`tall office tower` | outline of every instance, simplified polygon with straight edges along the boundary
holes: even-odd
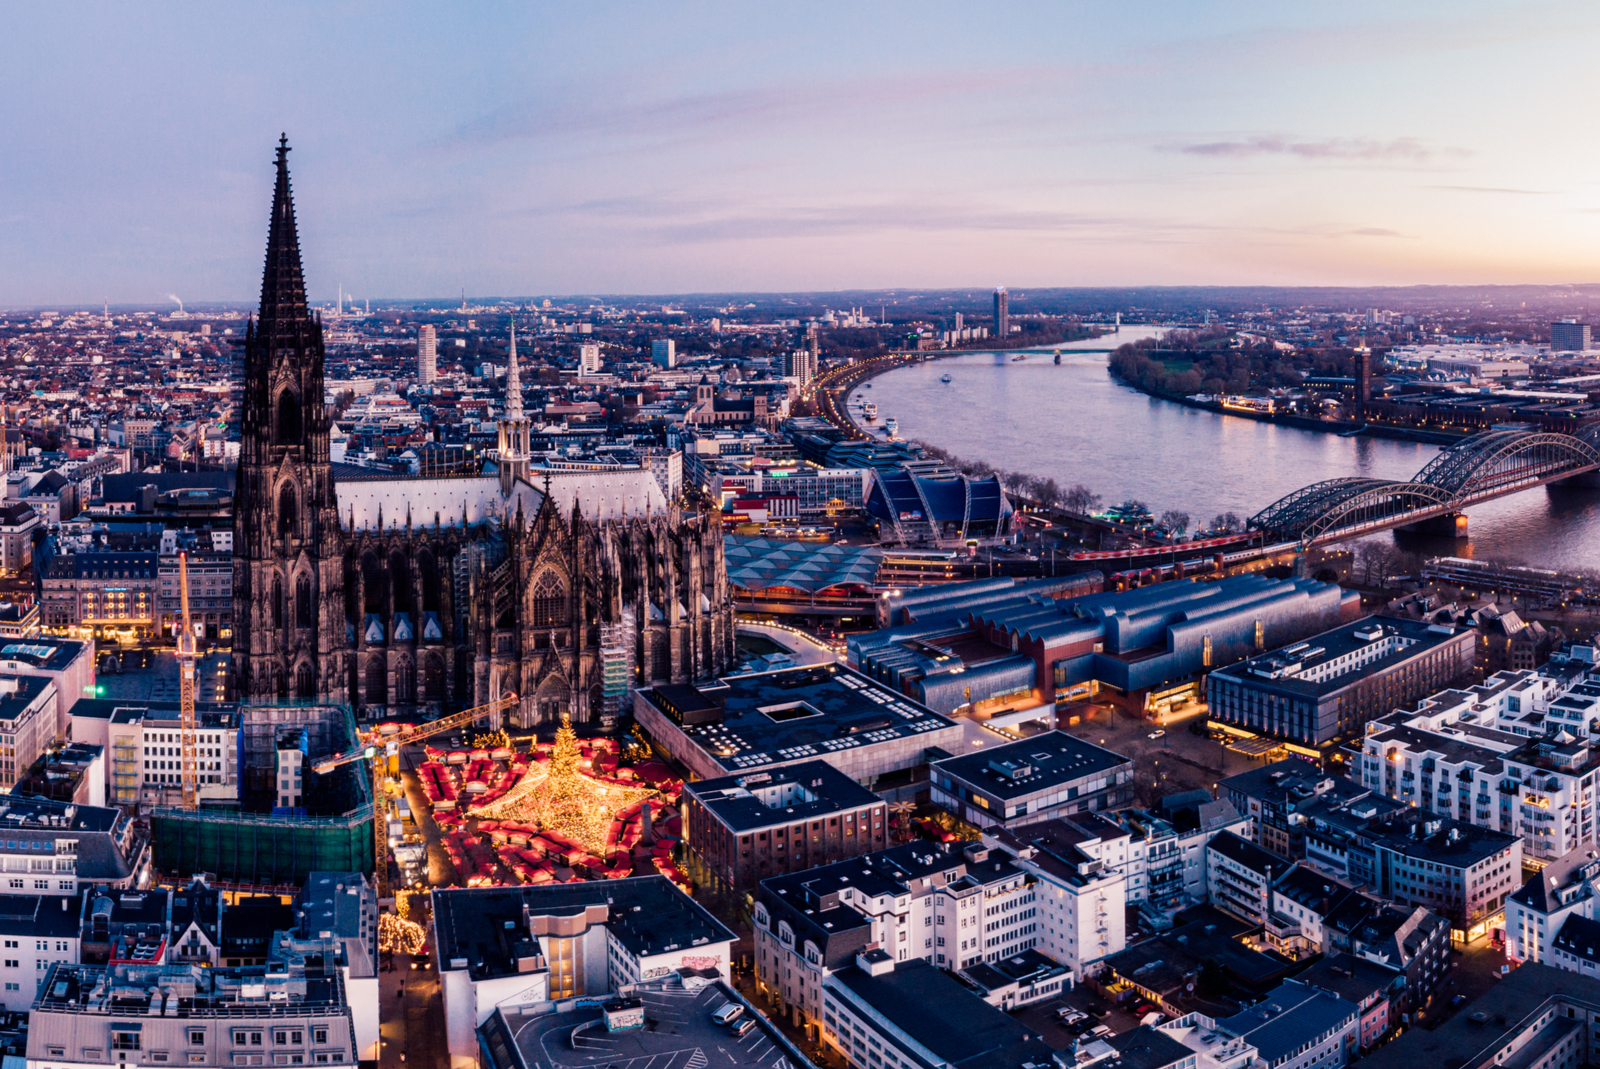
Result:
[[[676,360],[675,353],[675,341],[671,339],[658,339],[652,341],[652,361],[662,367],[668,369],[674,368]]]
[[[419,328],[418,347],[418,380],[420,384],[427,385],[433,383],[437,377],[437,340],[435,328],[429,324]]]
[[[964,318],[963,313],[957,312],[954,317],[954,330],[958,332],[964,329]]]
[[[783,359],[784,366],[783,370],[785,377],[794,378],[802,388],[806,387],[815,376],[817,368],[817,355],[810,347],[787,352]]]
[[[993,313],[996,337],[1003,339],[1009,335],[1008,292],[1003,285],[995,289],[993,297]]]
[[[591,376],[599,373],[601,368],[600,346],[596,343],[585,343],[580,346],[579,354],[578,373],[580,378]]]
[[[1591,349],[1591,325],[1580,323],[1573,319],[1563,319],[1552,324],[1550,329],[1551,349],[1555,351],[1579,351]]]
[[[1360,411],[1364,414],[1372,400],[1372,352],[1363,339],[1355,351],[1357,376],[1357,397]]]

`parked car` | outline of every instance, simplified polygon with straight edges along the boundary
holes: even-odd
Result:
[[[1098,1025],[1088,1033],[1092,1039],[1102,1039],[1114,1034],[1113,1029],[1105,1025]]]
[[[1129,1011],[1134,1017],[1142,1017],[1147,1014],[1155,1011],[1156,1007],[1151,1003],[1147,1002],[1140,1002]]]
[[[727,1025],[733,1022],[743,1015],[744,1011],[743,1006],[734,1002],[727,1002],[712,1014],[712,1021],[719,1025]]]
[[[1079,1024],[1090,1020],[1089,1015],[1081,1011],[1066,1007],[1056,1010],[1056,1015],[1061,1022],[1067,1025]]]
[[[746,1018],[736,1022],[731,1026],[730,1031],[731,1035],[735,1038],[742,1038],[755,1028],[756,1024],[754,1020],[750,1018]]]
[[[1147,737],[1152,740],[1163,738],[1166,733],[1164,729],[1158,729],[1150,733],[1149,733]]]

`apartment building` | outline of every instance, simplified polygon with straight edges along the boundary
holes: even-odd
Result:
[[[1367,789],[1423,810],[1523,839],[1526,857],[1544,864],[1596,840],[1596,813],[1600,795],[1595,789],[1600,753],[1590,748],[1595,722],[1600,716],[1600,688],[1588,680],[1588,672],[1553,663],[1538,673],[1499,673],[1480,687],[1434,695],[1413,713],[1397,712],[1370,723],[1362,745],[1362,757],[1350,770]]]
[[[1554,953],[1556,943],[1570,921],[1582,921],[1568,934],[1588,933],[1588,924],[1600,920],[1600,850],[1582,847],[1543,867],[1509,896],[1505,904],[1506,957],[1508,962],[1540,962],[1562,968],[1569,968],[1584,961],[1569,949],[1565,958]]]
[[[922,959],[939,968],[958,970],[976,962],[994,961],[1037,946],[1042,936],[1041,893],[1037,876],[1018,864],[1016,855],[983,843],[939,844],[916,842],[807,871],[761,881],[753,910],[757,989],[797,1023],[814,1030],[822,1017],[822,982],[833,970],[848,966],[863,949],[883,949],[895,962]]]
[[[144,964],[85,965],[57,963],[47,971],[29,1018],[28,1064],[42,1069],[87,1064],[178,1064],[203,1067],[286,1065],[355,1065],[359,1057],[343,979],[333,964],[336,951],[327,944],[279,942],[266,966],[232,969],[182,965]]]
[[[880,949],[862,951],[848,965],[829,975],[823,982],[822,1040],[856,1069],[976,1069],[997,1066],[1050,1065],[1053,1052],[1037,1034],[925,960],[897,961]]]
[[[1206,880],[1210,904],[1253,924],[1266,925],[1272,911],[1272,887],[1293,863],[1231,832],[1220,832],[1206,844]]]
[[[1522,839],[1509,834],[1410,809],[1371,823],[1355,832],[1356,847],[1351,853],[1351,879],[1398,904],[1423,907],[1449,920],[1458,941],[1476,939],[1491,927],[1498,927],[1508,896],[1522,886]]]
[[[72,740],[105,746],[110,758],[107,768],[109,801],[121,806],[157,806],[182,804],[181,709],[176,701],[116,701],[105,699],[85,699],[75,704],[71,720]],[[197,793],[202,802],[236,801],[239,795],[240,717],[236,703],[199,702],[196,709]]]
[[[26,1013],[41,993],[46,974],[54,964],[78,962],[80,953],[77,903],[71,896],[14,894],[0,897],[0,1007],[10,1013]]]

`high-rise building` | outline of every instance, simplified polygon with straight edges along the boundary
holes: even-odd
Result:
[[[652,361],[662,367],[668,369],[674,368],[676,363],[675,346],[675,341],[671,339],[657,339],[652,341]]]
[[[437,340],[435,327],[429,325],[420,326],[418,338],[418,382],[424,386],[433,383],[437,377]]]
[[[1572,319],[1564,319],[1550,324],[1551,350],[1558,351],[1579,351],[1591,349],[1591,326]]]
[[[580,346],[579,353],[578,373],[580,378],[598,374],[601,368],[600,347],[598,343],[585,343]]]
[[[783,360],[783,372],[785,377],[796,379],[800,387],[805,388],[815,376],[817,368],[816,356],[810,349],[798,349],[785,354]]]
[[[996,336],[1001,339],[1006,338],[1009,334],[1008,292],[1003,285],[995,289],[993,296],[993,314]]]

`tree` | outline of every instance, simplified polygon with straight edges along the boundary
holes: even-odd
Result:
[[[1060,505],[1064,510],[1079,515],[1086,515],[1101,503],[1101,497],[1081,483],[1074,485],[1062,493],[1060,500]]]
[[[1165,510],[1157,519],[1157,524],[1165,529],[1173,536],[1184,534],[1189,524],[1191,518],[1187,513],[1175,510]]]
[[[1236,513],[1230,511],[1216,516],[1213,520],[1211,526],[1214,531],[1232,533],[1244,530],[1244,523]]]
[[[1062,491],[1054,479],[1046,477],[1035,481],[1032,489],[1036,500],[1048,507],[1058,506],[1062,498]]]

